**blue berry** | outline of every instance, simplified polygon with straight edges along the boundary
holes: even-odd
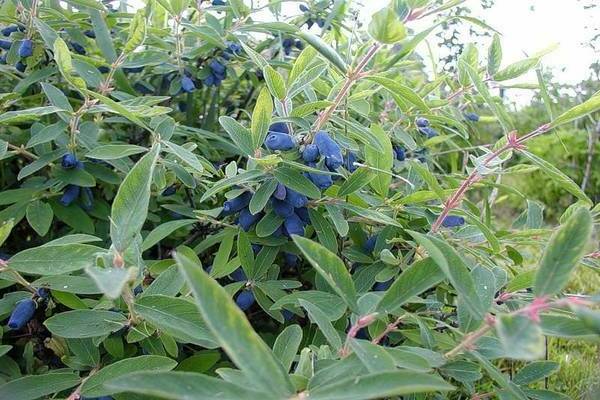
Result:
[[[307,18],[306,24],[308,29],[310,29],[313,25],[314,23],[312,19],[310,17],[308,20]]]
[[[67,169],[71,169],[76,167],[78,162],[78,160],[75,154],[71,153],[67,153],[62,157],[61,164],[63,168]]]
[[[236,297],[235,301],[238,306],[242,311],[246,311],[247,310],[254,304],[255,300],[254,294],[250,290],[246,290],[239,293],[240,294]]]
[[[323,190],[329,188],[333,183],[331,176],[331,175],[328,174],[324,174],[308,172],[306,175],[316,186]],[[310,166],[314,168],[317,166],[313,163],[309,163],[309,167]]]
[[[290,150],[294,148],[294,143],[293,138],[289,135],[284,133],[274,132],[270,132],[267,136],[265,140],[265,144],[268,149],[273,150]]]
[[[276,188],[272,196],[279,200],[285,200],[287,194],[287,190],[284,184],[278,183]]]
[[[291,268],[296,267],[297,264],[299,259],[298,260],[298,256],[292,253],[284,252],[284,262],[286,266]]]
[[[465,223],[465,219],[463,217],[459,216],[455,216],[449,215],[450,216],[446,216],[442,222],[442,226],[447,227],[455,227],[463,225]]]
[[[351,173],[355,171],[358,167],[354,164],[357,160],[356,154],[352,152],[348,152],[346,156],[345,163],[345,168]]]
[[[75,185],[67,185],[67,186],[62,196],[59,201],[63,206],[68,206],[76,200],[80,193],[80,187]]]
[[[310,144],[306,145],[302,153],[302,157],[305,162],[315,162],[319,156],[319,152],[318,147],[314,144]]]
[[[226,4],[227,3],[223,0],[212,0],[212,5],[215,6],[225,6]]]
[[[364,249],[367,253],[371,253],[374,251],[377,240],[377,235],[372,235],[366,240],[363,247]]]
[[[7,50],[10,50],[11,46],[12,46],[12,42],[8,40],[0,40],[0,48]]]
[[[262,214],[258,213],[253,215],[248,208],[245,208],[240,211],[239,218],[238,222],[240,226],[244,231],[248,232],[257,221],[262,218]]]
[[[307,207],[301,207],[295,209],[295,212],[300,218],[304,223],[306,225],[310,224],[310,219],[308,209]]]
[[[248,280],[246,275],[244,271],[241,267],[238,267],[237,269],[233,271],[230,275],[231,279],[232,279],[237,282],[247,281]]]
[[[316,22],[319,27],[322,28],[324,27],[325,23],[325,19],[324,19],[320,17],[318,17]]]
[[[252,196],[249,192],[245,192],[235,198],[227,201],[223,205],[223,209],[220,215],[230,215],[235,213],[239,211],[248,206]]]
[[[257,244],[252,244],[252,248],[254,253],[256,254],[262,250],[262,246]]]
[[[86,51],[84,47],[80,44],[76,42],[71,42],[71,46],[76,53],[80,55],[85,55],[86,53]]]
[[[141,285],[139,285],[135,287],[133,291],[134,295],[138,295],[142,293],[143,291],[143,289]]]
[[[435,129],[428,126],[427,127],[419,128],[419,131],[423,134],[429,139],[434,137],[438,135],[438,133]]]
[[[20,28],[16,25],[13,25],[6,27],[1,30],[0,31],[2,34],[2,35],[7,37],[11,35],[12,33],[17,31]]]
[[[390,279],[390,280],[383,282],[376,282],[373,288],[374,291],[384,291],[388,289],[391,285],[393,283],[393,279]]]
[[[182,77],[181,84],[182,90],[187,93],[189,93],[193,92],[196,88],[192,78],[191,79],[188,75]]]
[[[304,49],[304,45],[302,41],[298,40],[297,39],[294,43],[295,47],[300,50],[303,50]]]
[[[416,117],[415,123],[417,126],[418,127],[422,128],[427,127],[431,124],[430,123],[428,119],[422,117],[418,117],[417,119]]]
[[[7,63],[6,60],[6,55],[4,54],[2,55],[0,55],[0,65],[5,65]]]
[[[289,135],[290,133],[289,128],[287,124],[283,122],[277,122],[270,125],[268,131],[270,133],[274,132],[279,133],[283,133]]]
[[[394,146],[394,150],[395,158],[399,161],[404,161],[406,157],[404,148],[400,146]]]
[[[98,66],[98,71],[103,74],[108,73],[110,70],[110,68],[106,66],[100,66],[99,68]]]
[[[136,82],[133,86],[133,88],[137,91],[142,94],[151,94],[154,92],[145,84],[141,82]]]
[[[306,196],[293,190],[289,188],[286,189],[287,193],[285,199],[285,201],[292,205],[294,208],[298,208],[306,206],[308,204],[308,200]]]
[[[27,65],[21,61],[19,61],[15,64],[15,68],[20,72],[25,72]]]
[[[304,12],[308,12],[309,10],[309,9],[306,5],[302,4],[300,4],[299,7],[300,11]]]
[[[469,112],[465,114],[465,118],[470,121],[474,122],[478,122],[480,118],[478,114],[471,112]]]
[[[213,59],[209,64],[211,71],[215,74],[219,76],[223,76],[225,74],[226,68],[223,64],[218,61]]]
[[[274,213],[281,217],[286,218],[294,214],[294,209],[293,205],[285,201],[279,200],[275,198],[272,198],[271,201]]]
[[[297,235],[304,236],[304,223],[297,214],[293,213],[284,219],[283,228],[284,226],[284,232],[286,236]]]
[[[87,30],[83,32],[85,36],[89,37],[90,38],[95,39],[96,37],[96,35],[94,31],[92,30]]]
[[[331,138],[327,132],[323,131],[318,131],[315,135],[314,142],[317,146],[320,154],[325,158],[325,163],[328,168],[332,170],[335,170],[340,167],[343,163],[343,158],[340,146]]]
[[[43,299],[47,299],[49,295],[49,291],[47,288],[41,287],[36,290],[36,295],[41,298]]]
[[[126,73],[138,73],[142,72],[144,68],[143,66],[141,66],[137,67],[123,68],[123,71]]]
[[[31,299],[25,299],[16,303],[15,307],[12,312],[9,319],[8,324],[9,329],[13,330],[17,330],[23,328],[32,318],[35,312],[36,308],[36,303]]]
[[[237,55],[241,54],[242,48],[240,45],[234,42],[226,42],[226,47],[225,51],[232,54]]]
[[[291,48],[294,44],[294,43],[293,39],[289,38],[287,38],[282,41],[282,46],[285,48]]]
[[[172,185],[168,187],[160,194],[163,196],[170,196],[176,193],[177,188],[176,185]]]

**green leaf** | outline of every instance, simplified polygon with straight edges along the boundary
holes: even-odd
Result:
[[[127,248],[133,239],[140,231],[146,219],[150,197],[152,179],[156,162],[160,151],[160,145],[155,144],[150,151],[140,159],[127,175],[121,184],[116,195],[112,205],[111,213],[110,236],[117,251],[122,252]]]
[[[86,267],[94,264],[96,254],[105,250],[98,247],[85,244],[67,244],[65,245],[43,246],[27,249],[20,252],[13,256],[9,261],[10,268],[22,273],[32,275],[58,275],[83,269]]]
[[[578,264],[584,254],[592,233],[592,217],[590,211],[583,207],[578,207],[564,224],[553,234],[548,243],[542,257],[533,288],[536,296],[551,296],[557,294],[567,284],[571,270]]]
[[[0,224],[0,245],[1,247],[9,236],[14,226],[14,220],[12,219],[8,219],[10,220],[4,222],[4,223]]]
[[[41,236],[45,236],[49,229],[51,225],[54,216],[52,208],[49,204],[37,200],[32,202],[27,206],[26,213],[27,220],[31,227]]]
[[[115,393],[116,391],[107,387],[105,383],[111,380],[127,374],[142,371],[152,371],[158,373],[161,371],[169,371],[177,366],[177,362],[167,357],[152,355],[144,355],[121,360],[106,366],[88,378],[81,387],[81,395],[88,397],[97,397],[106,396]]]
[[[458,293],[459,297],[464,303],[469,313],[476,319],[483,319],[487,309],[478,296],[473,278],[468,269],[465,263],[456,251],[448,243],[441,239],[433,236],[428,236],[412,231],[406,231],[416,240],[418,244],[426,248],[430,256],[444,273]]]
[[[321,193],[318,187],[311,181],[295,169],[285,166],[276,168],[273,172],[273,174],[278,181],[288,187],[295,191],[305,195],[310,198],[317,199],[321,197]]]
[[[315,269],[333,289],[336,293],[342,297],[351,310],[358,313],[357,295],[353,280],[348,270],[341,259],[322,245],[304,237],[293,235],[292,238],[294,242]]]
[[[297,35],[305,41],[316,50],[324,57],[334,65],[341,73],[346,73],[348,67],[343,59],[330,45],[325,42],[319,37],[310,33],[306,32],[301,32]]]
[[[283,100],[286,96],[286,89],[285,82],[282,76],[273,68],[269,64],[263,68],[263,72],[264,78],[268,88],[271,93],[276,99]]]
[[[590,114],[600,109],[600,94],[596,94],[590,98],[583,103],[576,106],[567,111],[559,116],[551,122],[550,127],[556,127],[563,124],[570,122],[577,119]]]
[[[129,35],[127,40],[122,50],[124,54],[130,54],[135,50],[144,42],[146,34],[146,29],[145,12],[144,8],[137,11],[132,20],[129,27]]]
[[[538,324],[531,320],[528,316],[522,315],[512,315],[502,314],[496,321],[496,330],[503,347],[506,356],[510,358],[525,360],[532,360],[540,358],[544,356],[545,348],[544,338],[541,330]]]
[[[249,170],[234,176],[230,178],[223,179],[217,182],[208,190],[204,193],[200,200],[202,202],[206,200],[212,196],[232,186],[238,185],[240,184],[249,182],[258,178],[264,175],[262,171],[254,169],[256,170]]]
[[[416,262],[411,266],[403,271],[385,293],[377,305],[377,309],[385,313],[389,313],[393,314],[398,312],[403,304],[409,301],[414,296],[416,296],[439,283],[444,279],[445,274],[430,257]]]
[[[237,248],[237,252],[240,263],[247,276],[252,276],[255,269],[255,265],[254,254],[251,243],[247,235],[242,229],[238,234]]]
[[[0,124],[12,124],[20,122],[29,121],[27,120],[37,119],[42,116],[59,112],[65,111],[55,106],[46,106],[44,107],[37,107],[15,111],[3,112],[0,116]]]
[[[366,79],[377,83],[384,87],[396,100],[397,104],[401,104],[406,101],[412,104],[424,113],[430,113],[430,108],[417,93],[410,88],[392,79],[382,76],[375,75],[373,76],[368,76]]]
[[[297,325],[289,325],[276,338],[273,348],[273,353],[280,361],[286,371],[290,369],[299,348],[302,338],[302,329]]]
[[[273,102],[270,94],[268,88],[263,88],[260,92],[256,102],[252,116],[251,129],[254,149],[257,149],[261,147],[267,135],[268,129],[271,122],[271,116],[273,112]]]
[[[371,21],[368,26],[368,32],[374,39],[384,44],[393,44],[401,40],[406,37],[406,30],[401,20],[391,7],[386,7],[372,15]]]
[[[253,139],[251,131],[246,128],[239,123],[234,119],[228,116],[222,116],[218,119],[221,125],[225,130],[228,134],[232,140],[244,155],[253,155],[254,153]]]
[[[265,182],[255,191],[249,204],[249,208],[250,212],[254,215],[258,213],[263,210],[277,186],[277,181],[273,179],[270,179]]]
[[[163,141],[169,151],[177,156],[181,160],[195,170],[196,173],[202,174],[204,171],[204,167],[202,163],[194,153],[184,147],[168,141]]]
[[[379,125],[372,125],[371,130],[376,137],[383,150],[379,151],[371,146],[365,146],[365,160],[370,166],[378,169],[378,171],[374,171],[376,177],[370,182],[370,186],[382,197],[386,197],[389,191],[392,176],[390,175],[393,164],[393,151],[391,142],[389,137]]]
[[[117,331],[129,323],[127,318],[120,313],[111,311],[97,310],[85,310],[81,309],[64,312],[55,315],[47,319],[44,323],[48,330],[55,335],[65,338],[82,338],[97,337],[110,334]]]
[[[144,251],[149,249],[170,235],[175,231],[181,228],[192,224],[198,221],[194,219],[185,219],[183,220],[175,220],[166,222],[158,226],[151,231],[145,238],[142,244],[142,250]]]
[[[480,371],[480,367],[476,364],[471,362],[459,360],[460,361],[455,361],[445,364],[441,369],[442,374],[462,382],[473,382],[478,380],[482,378],[482,375]]]
[[[179,341],[183,343],[191,343],[208,348],[212,348],[216,347],[216,340],[202,319],[195,305],[192,301],[179,297],[172,297],[161,295],[147,295],[136,300],[134,307],[135,311],[144,319],[162,331],[172,336]]]
[[[516,78],[524,74],[538,65],[540,58],[538,57],[532,57],[511,64],[500,70],[493,75],[493,79],[496,81],[502,81]]]
[[[493,76],[499,69],[501,64],[502,58],[502,49],[499,35],[496,32],[493,37],[492,42],[488,50],[488,58],[487,71],[489,75]]]
[[[559,363],[552,361],[537,361],[526,365],[517,372],[513,378],[513,382],[518,385],[527,385],[551,375],[560,368]]]
[[[316,306],[308,301],[299,298],[298,302],[307,312],[311,321],[315,323],[319,328],[320,332],[335,351],[339,351],[342,347],[342,340],[339,334],[327,317],[325,313]]]
[[[396,367],[394,358],[386,352],[385,348],[366,340],[358,340],[353,338],[349,342],[351,348],[365,366],[369,372],[374,373],[390,370],[395,370]]]
[[[106,267],[102,268],[92,266],[88,266],[85,271],[94,281],[97,287],[110,299],[117,299],[121,294],[123,289],[131,277],[132,273],[131,269]]]
[[[295,392],[287,373],[268,347],[253,329],[245,315],[236,305],[225,290],[201,268],[194,264],[191,260],[180,253],[176,253],[175,258],[184,275],[193,294],[200,313],[220,345],[230,358],[255,385],[274,396],[288,397]]]
[[[54,50],[54,58],[59,70],[67,82],[76,89],[86,89],[86,82],[80,77],[73,76],[74,70],[71,55],[67,45],[61,37],[57,37],[54,43],[53,52]]]
[[[460,84],[464,87],[468,86],[470,80],[469,76],[465,70],[464,66],[467,65],[471,66],[473,69],[478,70],[478,51],[476,46],[472,43],[468,43],[462,52],[459,57],[458,68],[458,79]]]
[[[192,399],[249,400],[263,399],[268,400],[274,400],[278,398],[269,394],[269,392],[257,392],[254,387],[242,386],[213,377],[201,374],[189,372],[140,372],[124,375],[108,382],[107,386],[119,392],[135,393],[156,398],[173,400]]]
[[[379,372],[366,375],[337,379],[331,384],[318,387],[310,391],[310,400],[358,400],[379,399],[397,396],[442,391],[450,391],[455,388],[443,380],[439,376],[411,371],[400,371],[393,371]]]
[[[60,392],[73,387],[79,384],[80,380],[79,375],[69,372],[57,372],[39,375],[31,375],[12,380],[0,386],[0,398],[14,400],[35,400],[56,393]]]
[[[147,148],[141,146],[126,144],[118,145],[114,145],[110,144],[96,147],[86,154],[86,157],[95,159],[106,160],[113,160],[118,159],[145,152],[147,151]]]

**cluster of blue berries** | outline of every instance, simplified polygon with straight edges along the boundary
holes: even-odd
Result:
[[[417,119],[416,117],[415,123],[420,133],[421,133],[426,136],[427,139],[434,138],[432,137],[438,136],[438,132],[433,128],[430,125],[430,123],[428,119],[422,117],[418,117]]]
[[[299,10],[304,13],[307,19],[305,23],[309,29],[316,23],[320,28],[324,28],[326,21],[324,17],[317,12],[312,12],[309,7],[303,4],[299,5]],[[331,29],[330,25],[327,29]]]
[[[304,44],[299,40],[295,40],[292,38],[286,38],[282,40],[282,45],[285,55],[290,55],[294,46],[299,50],[301,50],[304,48]]]
[[[93,194],[91,188],[87,187],[82,187],[72,184],[68,184],[66,187],[64,192],[59,201],[64,206],[68,206],[74,202],[81,194],[81,205],[86,210],[90,210],[93,205]],[[84,164],[80,161],[79,161],[74,153],[67,153],[62,157],[61,166],[65,169],[84,169]]]
[[[221,52],[220,57],[213,58],[208,64],[208,75],[202,79],[202,83],[207,86],[219,86],[226,77],[227,76],[226,65],[229,60],[240,55],[243,48],[239,44],[232,42],[226,42],[226,48]],[[196,84],[193,77],[187,71],[181,79],[181,87],[183,92],[190,93],[196,89]]]
[[[27,38],[20,41],[17,53],[20,58],[24,59],[33,55],[33,41]],[[11,36],[14,32],[21,31],[21,32],[25,30],[24,27],[17,25],[11,25],[0,30],[3,36],[7,37]],[[6,50],[6,51],[10,50],[13,44],[12,40],[0,39],[0,49]],[[20,72],[24,72],[27,66],[21,59],[15,64],[15,68]],[[6,64],[6,54],[2,54],[4,55],[0,55],[0,64]]]

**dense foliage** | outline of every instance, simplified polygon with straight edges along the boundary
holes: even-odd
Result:
[[[532,138],[539,147],[582,118],[593,118],[600,107],[598,92],[568,110],[552,102],[540,73],[538,87],[549,112],[547,122],[521,133],[493,89],[537,67],[549,48],[515,64],[503,65],[500,35],[474,17],[447,16],[462,1],[394,0],[362,28],[349,1],[270,2],[262,6],[236,0],[150,0],[137,12],[92,0],[5,0],[1,1],[0,128],[1,184],[0,343],[0,399],[68,398],[133,399],[324,399],[436,398],[562,399],[567,397],[543,387],[543,380],[557,370],[559,364],[545,359],[545,336],[594,341],[600,333],[600,315],[594,308],[598,297],[563,293],[574,268],[599,268],[596,226],[600,208],[566,173],[526,148]],[[491,31],[487,55],[466,42],[455,67],[428,77],[414,48],[455,18]],[[552,206],[560,210],[557,227],[545,226],[541,205],[505,182],[533,173],[573,201]],[[499,196],[517,196],[520,214],[509,228],[499,226],[495,209]],[[300,6],[294,17],[280,22],[281,6]],[[533,269],[522,268],[533,247],[541,251]],[[412,23],[432,20],[429,28],[416,32]],[[480,140],[483,131],[492,133],[494,145]],[[260,22],[266,11],[278,21]]]

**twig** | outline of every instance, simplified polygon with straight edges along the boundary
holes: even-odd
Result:
[[[347,334],[345,342],[343,346],[339,352],[341,357],[345,357],[349,355],[349,348],[348,348],[350,340],[354,338],[362,328],[364,328],[368,326],[375,321],[378,315],[377,313],[372,313],[374,314],[369,314],[365,316],[358,318],[355,324],[350,327]]]
[[[378,344],[390,333],[395,330],[402,321],[404,319],[404,315],[396,319],[393,323],[388,324],[383,332],[375,338],[372,341],[373,344]]]

